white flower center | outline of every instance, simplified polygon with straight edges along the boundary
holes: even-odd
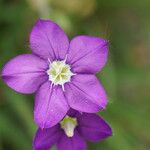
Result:
[[[66,116],[60,123],[61,127],[64,131],[67,136],[69,137],[73,137],[75,128],[76,128],[77,124],[77,119],[75,118],[71,118],[73,117]]]
[[[52,61],[54,62],[50,63],[49,68],[47,71],[48,76],[49,74],[49,80],[53,83],[51,84],[57,85],[61,85],[64,89],[64,85],[66,82],[70,82],[71,78],[71,76],[76,75],[71,72],[71,67],[67,64],[65,63],[65,59],[64,61]]]

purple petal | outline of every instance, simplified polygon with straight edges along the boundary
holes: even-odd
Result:
[[[79,112],[71,108],[70,108],[68,112],[67,111],[67,115],[68,115],[72,117],[76,117],[77,114],[81,114]]]
[[[87,74],[81,75],[75,75],[72,79],[71,83],[67,84],[66,83],[65,90],[65,94],[68,100],[70,107],[76,110],[83,112],[87,112],[92,113],[97,112],[100,110],[104,109],[107,103],[107,101],[106,94],[104,89],[97,79],[94,75],[85,75]]]
[[[107,60],[108,48],[108,43],[106,40],[99,38],[87,36],[77,36],[71,41],[69,51],[68,58],[67,62],[71,64],[74,72],[81,73],[96,73],[100,71],[104,66]]]
[[[97,141],[102,140],[112,135],[112,130],[110,126],[99,116],[95,114],[87,114],[83,113],[80,117],[78,117],[79,128],[78,129],[79,133],[87,140],[92,141]]]
[[[46,62],[47,61],[45,61],[39,57],[31,54],[25,54],[16,57],[9,61],[4,67],[2,71],[2,78],[6,83],[7,85],[16,91],[22,93],[32,93],[36,91],[40,85],[48,79],[47,75],[46,74],[46,70],[48,66]]]
[[[49,150],[53,145],[57,143],[57,142],[61,136],[62,132],[60,129],[60,126],[58,125],[55,126],[47,129],[40,129],[40,127],[37,131],[35,136],[33,145],[34,149],[35,150]]]
[[[77,131],[75,131],[75,133],[73,137],[69,138],[64,134],[61,138],[57,144],[57,146],[58,150],[86,150],[86,143],[84,139],[79,135]]]
[[[69,46],[69,42],[68,38],[64,32],[58,25],[53,22],[49,20],[38,20],[34,27],[33,27],[32,31],[30,35],[30,46],[33,52],[43,58],[48,59],[48,57],[51,61],[55,59],[64,59],[67,52]]]
[[[35,100],[35,108],[34,112],[35,122],[42,128],[48,128],[53,126],[57,124],[66,114],[69,108],[65,98],[62,90],[60,86],[58,86],[52,87],[50,81],[47,81],[47,82],[43,84],[37,92]]]

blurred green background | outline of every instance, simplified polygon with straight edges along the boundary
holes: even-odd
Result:
[[[150,150],[150,84],[150,0],[96,0],[0,0],[0,69],[11,58],[24,53],[30,53],[29,42],[29,35],[32,27],[38,18],[51,19],[59,24],[68,34],[70,39],[76,35],[83,34],[102,37],[108,39],[110,43],[109,59],[107,65],[98,76],[106,89],[108,95],[109,101],[106,111],[99,113],[112,125],[114,133],[113,137],[98,143],[89,143],[89,150]],[[5,85],[1,79],[0,82],[0,150],[32,150],[32,139],[35,133],[36,127],[33,121],[33,95],[24,95],[16,93]]]

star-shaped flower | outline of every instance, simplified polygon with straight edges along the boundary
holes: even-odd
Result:
[[[56,145],[57,149],[58,150],[86,150],[86,141],[90,141],[95,142],[103,140],[107,138],[112,135],[112,130],[110,126],[99,116],[95,114],[91,114],[85,113],[80,114],[79,112],[72,110],[70,110],[67,115],[61,122],[54,126],[50,128],[44,129],[38,129],[36,135],[34,139],[34,143],[33,144],[34,150],[49,150],[52,146]]]
[[[13,89],[18,92],[28,94],[32,93],[36,93],[35,99],[35,103],[34,114],[35,122],[42,128],[47,128],[52,126],[58,123],[66,114],[70,107],[76,110],[83,112],[94,113],[104,109],[107,103],[107,100],[105,91],[101,84],[96,77],[95,74],[101,70],[104,66],[107,60],[108,46],[108,42],[105,40],[100,38],[88,36],[78,36],[72,39],[70,43],[67,36],[64,32],[58,25],[53,22],[49,20],[38,20],[33,29],[30,35],[30,46],[32,50],[33,54],[26,54],[18,56],[9,61],[4,67],[2,71],[2,77],[6,84]]]

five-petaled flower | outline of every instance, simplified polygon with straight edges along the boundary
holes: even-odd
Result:
[[[35,25],[30,35],[30,46],[32,50],[33,54],[26,54],[18,56],[9,61],[4,67],[2,71],[2,77],[6,84],[13,89],[18,92],[28,94],[36,92],[35,100],[34,117],[36,123],[42,128],[47,128],[51,127],[59,122],[66,114],[69,109],[72,108],[81,112],[94,113],[104,109],[107,103],[107,99],[106,94],[104,89],[96,77],[95,74],[101,70],[104,66],[107,60],[108,46],[108,42],[105,40],[100,38],[87,36],[78,36],[74,38],[69,42],[68,38],[62,29],[56,24],[49,20],[39,20]]]
[[[33,145],[34,149],[35,150],[49,150],[52,146],[56,145],[57,149],[60,150],[86,150],[86,141],[90,141],[95,142],[103,140],[112,135],[112,130],[110,126],[99,116],[95,114],[83,113],[82,114],[76,111],[72,110],[70,110],[64,119],[58,124],[50,128],[45,129],[41,129],[39,128],[35,136]]]

